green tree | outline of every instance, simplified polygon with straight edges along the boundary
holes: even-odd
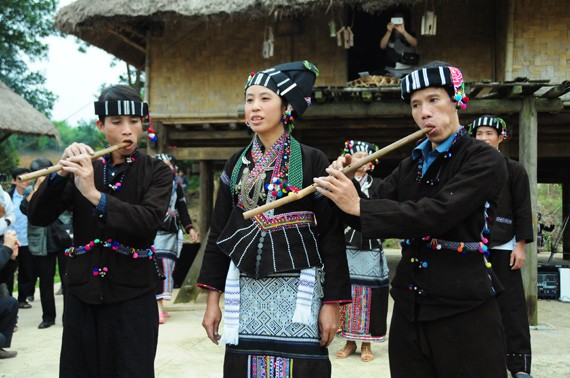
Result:
[[[57,0],[1,0],[0,5],[0,80],[25,99],[37,109],[49,117],[55,101],[56,96],[44,87],[46,78],[39,72],[32,72],[28,66],[28,61],[32,62],[47,57],[48,45],[42,41],[43,38],[56,34],[53,24]]]

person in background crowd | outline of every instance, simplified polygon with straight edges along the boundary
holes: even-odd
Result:
[[[365,362],[373,361],[374,357],[371,348],[371,342],[382,342],[386,341],[389,285],[388,275],[389,271],[381,239],[364,239],[359,231],[348,226],[344,228],[347,246],[346,250],[352,287],[352,303],[342,308],[341,313],[341,324],[339,336],[347,340],[345,346],[336,354],[336,358],[345,358],[354,353],[357,348],[356,341],[362,341],[360,359]],[[369,174],[374,168],[374,163],[368,163],[357,169],[355,179],[359,183],[361,192],[367,197],[380,185],[380,180]],[[362,159],[378,150],[377,145],[363,141],[347,140],[345,144],[344,152],[350,154],[355,162]]]
[[[14,275],[14,271],[17,267],[16,259],[18,256],[18,241],[15,231],[8,231],[5,236],[2,245],[0,245],[0,359],[14,358],[18,352],[5,350],[4,348],[10,348],[13,333],[16,325],[18,310],[18,301],[2,289],[2,286],[5,286],[5,279]],[[3,206],[0,204],[0,213],[4,212]]]
[[[538,225],[537,230],[537,247],[541,249],[544,245],[544,232],[551,232],[554,230],[555,226],[554,224],[549,224],[551,225],[547,226],[543,223],[541,221],[542,216],[540,212],[537,212],[537,221]]]
[[[526,170],[519,162],[505,157],[508,171],[507,183],[504,187],[499,198],[494,224],[491,230],[493,238],[488,259],[505,289],[497,298],[505,331],[507,368],[515,378],[531,377],[531,346],[529,326],[524,288],[521,271],[526,259],[525,248],[526,244],[533,242],[533,230],[530,187],[528,176]],[[490,115],[484,115],[474,120],[469,127],[469,133],[477,139],[484,142],[498,150],[500,146],[508,137],[508,130],[505,121],[501,118]]]
[[[157,233],[154,243],[155,255],[165,279],[158,283],[156,293],[159,315],[159,323],[163,324],[170,315],[164,310],[163,301],[171,299],[173,288],[173,273],[175,266],[176,259],[180,256],[183,242],[183,231],[189,234],[191,243],[197,243],[199,236],[194,229],[187,207],[187,203],[177,175],[176,159],[172,156],[167,154],[157,154],[155,158],[164,161],[173,173],[173,187],[170,199],[169,207],[163,224],[161,228]]]
[[[61,224],[70,222],[70,214],[67,212],[46,227],[37,225],[32,222],[28,219],[28,230],[27,234],[29,251],[32,257],[33,277],[34,287],[36,279],[39,279],[40,295],[42,310],[42,320],[38,326],[39,329],[49,328],[55,324],[56,316],[56,310],[54,292],[54,280],[56,269],[56,264],[57,254],[71,245],[71,240],[63,235],[65,242],[60,242],[61,233],[62,232]],[[20,203],[20,209],[23,214],[29,216],[29,204],[45,177],[40,177],[33,183],[33,189],[25,199]],[[48,159],[40,158],[33,161],[30,165],[30,170],[35,171],[49,167],[53,165]]]
[[[16,177],[31,172],[26,168],[17,168],[12,173],[12,186],[8,192],[10,194],[16,215],[16,219],[14,223],[11,227],[16,233],[19,242],[18,265],[18,272],[17,276],[18,282],[18,298],[19,308],[26,309],[33,307],[28,303],[28,298],[33,298],[35,289],[35,280],[33,270],[33,258],[29,251],[27,234],[28,230],[28,220],[26,215],[21,212],[20,207],[21,203],[30,193],[32,189],[30,185],[30,181],[18,181]]]
[[[458,110],[467,107],[462,71],[443,62],[433,62],[401,79],[401,98],[410,105],[412,117],[426,137],[398,167],[380,183],[369,200],[358,195],[360,185],[352,180],[353,174],[343,174],[341,169],[352,162],[350,154],[339,158],[327,169],[328,177],[315,178],[318,192],[333,200],[343,212],[345,222],[360,230],[364,238],[402,238],[402,256],[393,279],[391,293],[395,301],[390,328],[389,355],[391,378],[481,377],[506,378],[506,367],[503,329],[496,295],[503,290],[487,260],[489,219],[494,219],[497,198],[506,182],[507,170],[503,156],[495,149],[468,136],[467,131],[459,122]]]
[[[180,168],[179,170],[178,168],[178,176],[183,193],[187,193],[189,181],[185,174],[184,170]]]
[[[4,208],[3,214],[0,218],[0,240],[11,225],[15,222],[16,216],[10,196],[3,188],[0,184],[0,205]]]

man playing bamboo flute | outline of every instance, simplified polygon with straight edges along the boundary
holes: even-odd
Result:
[[[401,82],[402,99],[410,105],[414,120],[427,136],[378,187],[371,199],[359,198],[357,184],[342,173],[341,168],[351,163],[351,156],[341,157],[328,168],[329,177],[316,178],[317,190],[335,202],[344,213],[346,222],[361,230],[364,238],[402,238],[402,259],[398,265],[391,289],[394,305],[389,334],[389,358],[392,378],[407,378],[506,377],[506,372],[501,319],[495,296],[502,289],[486,259],[489,240],[489,219],[494,218],[495,199],[504,185],[507,172],[504,159],[498,151],[469,137],[464,127],[460,125],[457,110],[467,105],[461,70],[441,62],[435,62],[407,75]]]
[[[60,359],[60,377],[154,377],[154,362],[158,338],[158,315],[154,290],[159,275],[152,244],[167,211],[172,188],[172,173],[165,163],[139,152],[137,146],[143,131],[143,121],[148,115],[148,106],[133,88],[125,85],[118,85],[104,89],[95,105],[95,113],[99,118],[96,123],[110,145],[129,144],[92,163],[91,155],[95,152],[86,144],[74,143],[66,148],[60,162],[64,169],[47,177],[32,198],[29,206],[28,219],[34,225],[47,226],[65,209],[73,210],[74,245],[65,251],[68,256],[66,298],[64,313],[64,326]]]

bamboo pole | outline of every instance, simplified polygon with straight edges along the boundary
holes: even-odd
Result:
[[[343,172],[348,173],[355,171],[360,167],[377,159],[399,148],[404,145],[416,140],[424,135],[422,130],[419,130],[391,144],[344,168],[343,167]],[[300,199],[316,191],[316,185],[313,184],[297,192],[290,192],[289,195],[278,200],[266,204],[245,212],[243,213],[244,219],[252,218],[265,212]]]
[[[17,182],[23,182],[28,181],[39,177],[48,175],[52,173],[60,171],[63,168],[61,164],[56,164],[56,165],[32,172],[23,175],[17,176]],[[90,159],[94,160],[127,146],[131,144],[127,142],[123,142],[116,145],[111,146],[101,150],[94,152]]]

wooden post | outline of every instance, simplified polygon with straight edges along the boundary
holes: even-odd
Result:
[[[196,299],[200,293],[201,289],[196,286],[197,281],[200,271],[207,243],[204,241],[208,239],[209,232],[203,232],[202,240],[204,240],[201,244],[200,248],[193,262],[175,299],[173,304],[182,303],[187,303],[192,301],[196,301]]]
[[[200,218],[199,229],[201,237],[201,245],[199,250],[174,302],[175,303],[185,303],[196,300],[201,290],[195,286],[201,267],[208,238],[213,209],[214,184],[213,179],[212,163],[206,160],[200,160]]]
[[[536,100],[534,97],[525,97],[522,102],[521,110],[519,114],[519,161],[525,168],[529,178],[532,210],[534,222],[534,241],[536,239],[537,185],[537,123]],[[526,245],[526,262],[522,270],[523,281],[524,285],[529,322],[532,325],[538,325],[537,302],[537,243],[531,243]]]
[[[205,244],[205,237],[210,226],[213,209],[213,197],[214,187],[212,165],[208,160],[200,160],[200,218],[199,229],[202,236],[202,243]]]
[[[566,217],[570,215],[570,177],[567,173],[562,180],[562,221],[566,220]],[[564,232],[562,242],[563,260],[570,260],[570,228],[568,225]]]

